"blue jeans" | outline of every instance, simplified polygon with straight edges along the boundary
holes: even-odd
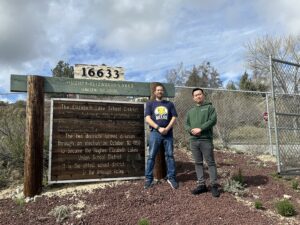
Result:
[[[167,166],[167,178],[170,179],[176,179],[176,169],[175,162],[173,154],[173,136],[167,136],[161,135],[158,131],[154,130],[150,132],[149,147],[149,153],[147,161],[147,165],[146,169],[145,174],[146,179],[152,181],[153,179],[153,170],[156,156],[160,148],[161,144],[165,145],[164,146],[165,154],[165,158]]]

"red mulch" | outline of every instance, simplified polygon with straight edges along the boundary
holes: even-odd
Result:
[[[130,181],[123,184],[103,189],[97,189],[90,193],[77,193],[73,195],[58,196],[52,197],[43,196],[36,201],[19,206],[11,199],[0,199],[0,224],[57,224],[55,217],[48,214],[56,206],[67,205],[76,205],[80,200],[86,204],[81,210],[84,215],[76,219],[76,211],[61,223],[66,224],[113,224],[138,224],[140,219],[145,218],[152,224],[196,224],[211,225],[215,224],[242,225],[300,224],[300,218],[299,213],[291,219],[286,219],[278,215],[275,208],[275,200],[282,199],[284,194],[290,195],[297,212],[300,213],[300,194],[291,188],[290,182],[283,179],[277,179],[271,174],[276,174],[276,164],[268,162],[264,164],[253,156],[244,154],[235,154],[231,152],[219,151],[215,152],[221,187],[228,178],[240,168],[247,184],[248,194],[240,199],[252,203],[248,205],[238,200],[233,194],[222,192],[220,198],[213,198],[210,192],[195,196],[189,192],[195,187],[195,180],[196,176],[193,164],[185,151],[176,150],[175,158],[177,163],[177,177],[180,186],[178,190],[174,190],[164,181],[145,191],[143,187],[144,180]],[[262,202],[264,210],[254,209],[254,201],[258,199]]]

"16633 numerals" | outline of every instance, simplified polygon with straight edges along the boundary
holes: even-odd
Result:
[[[118,69],[105,67],[103,68],[87,68],[83,67],[82,70],[82,77],[100,78],[115,79],[119,79],[122,74],[121,74],[122,72]]]

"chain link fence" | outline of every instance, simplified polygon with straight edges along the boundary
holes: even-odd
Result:
[[[269,136],[274,132],[267,128],[274,126],[269,122],[273,121],[269,112],[269,121],[264,120],[264,113],[272,109],[271,104],[267,105],[270,101],[270,97],[267,93],[257,92],[252,92],[234,91],[214,89],[204,89],[206,93],[206,99],[212,102],[216,109],[218,117],[217,125],[214,128],[214,142],[216,147],[232,147],[238,150],[261,153],[270,152],[270,146],[274,146]],[[0,94],[0,186],[10,179],[15,180],[21,179],[23,175],[23,169],[25,134],[26,102],[27,93],[18,94],[11,93],[7,94]],[[174,102],[179,116],[174,130],[174,134],[175,142],[179,148],[188,146],[188,134],[184,129],[185,117],[186,113],[194,104],[192,97],[192,88],[184,87],[176,87],[176,96],[170,100]],[[50,101],[51,97],[60,98],[94,99],[102,100],[123,101],[147,101],[147,98],[139,98],[119,96],[99,96],[68,94],[46,94],[45,98],[44,147],[44,165],[46,169],[48,165],[50,114]],[[300,139],[293,136],[295,141]],[[276,140],[273,136],[272,141]],[[45,173],[48,170],[44,169]]]
[[[276,139],[276,148],[278,152],[277,156],[278,158],[278,172],[284,174],[300,174],[300,97],[299,93],[300,83],[300,65],[275,59],[271,59],[272,91],[273,104],[275,119],[274,127]]]
[[[219,90],[221,89],[204,89],[206,96],[206,100],[211,101],[216,110],[218,118],[217,124],[214,128],[214,142],[215,146],[224,147],[233,147],[239,150],[244,150],[252,152],[257,151],[262,153],[267,151],[270,152],[270,137],[271,133],[269,130],[270,124],[268,118],[264,117],[264,115],[268,115],[268,103],[269,94],[262,92]],[[188,110],[195,104],[192,98],[192,88],[184,87],[176,87],[176,95],[174,100],[179,116],[175,128],[175,140],[181,145],[187,145],[189,135],[184,131],[185,116]]]

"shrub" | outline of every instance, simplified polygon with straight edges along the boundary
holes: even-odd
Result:
[[[17,102],[18,103],[8,105],[0,108],[0,163],[1,161],[0,169],[5,171],[7,177],[10,177],[9,171],[16,170],[23,174],[24,151],[25,139],[25,119],[26,115],[25,108],[25,103],[21,101]]]
[[[292,183],[292,188],[296,190],[299,188],[299,182],[297,180],[293,180]]]
[[[283,200],[281,200],[277,202],[275,206],[276,206],[277,212],[281,215],[286,217],[293,216],[297,213],[296,212],[295,209],[293,205],[289,200],[285,199]]]
[[[262,202],[261,202],[258,200],[254,202],[254,205],[256,209],[263,209],[263,207]]]
[[[4,169],[0,167],[0,189],[3,188],[7,187],[8,183],[8,179],[6,175],[5,176],[5,172]]]
[[[59,206],[58,206],[53,209],[49,214],[55,217],[56,217],[56,222],[62,223],[61,222],[64,220],[69,217],[70,211],[70,210],[67,206],[63,205]]]
[[[231,179],[228,179],[224,185],[224,191],[230,193],[236,194],[240,196],[241,196],[245,195],[247,191],[246,191],[244,186],[239,182],[235,180]]]
[[[143,218],[139,220],[138,225],[150,225],[150,222],[147,220],[149,219]]]
[[[276,180],[278,180],[282,178],[282,176],[278,173],[272,173],[271,176]]]
[[[21,194],[17,195],[14,199],[14,200],[17,205],[21,207],[24,206],[25,202],[25,199],[23,194]]]
[[[243,185],[245,184],[245,179],[243,175],[242,176],[242,171],[239,167],[238,173],[233,175],[232,178],[232,180],[239,182],[242,186]]]

